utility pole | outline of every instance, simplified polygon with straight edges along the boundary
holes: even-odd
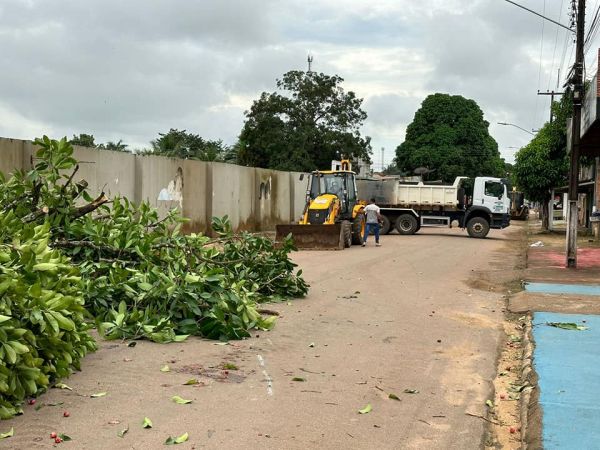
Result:
[[[313,56],[309,53],[307,58],[308,66],[308,73],[312,72],[311,71],[313,59]]]
[[[384,156],[385,148],[383,147],[381,147],[381,171],[383,172],[385,169],[384,160]]]
[[[573,74],[569,82],[573,87],[573,109],[569,180],[568,199],[569,206],[566,242],[567,249],[566,262],[566,268],[576,268],[577,264],[577,242],[578,220],[578,209],[577,205],[578,195],[579,162],[580,150],[580,133],[581,113],[583,93],[584,36],[585,14],[585,0],[578,0],[576,38],[576,53]]]
[[[564,95],[564,92],[555,92],[553,89],[552,91],[540,92],[539,89],[537,95],[547,95],[551,96],[550,116],[550,121],[548,122],[552,123],[553,121],[553,115],[552,106],[554,102],[554,96]]]

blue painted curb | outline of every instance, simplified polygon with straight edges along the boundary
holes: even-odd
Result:
[[[534,367],[538,376],[539,402],[542,408],[542,441],[545,449],[577,450],[600,449],[600,316],[550,313],[538,312],[533,315],[533,336],[535,341],[534,358]],[[545,325],[548,322],[572,322],[590,327],[583,331],[566,330]]]

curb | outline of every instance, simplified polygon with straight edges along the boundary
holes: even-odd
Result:
[[[536,386],[530,383],[535,375],[532,364],[533,357],[532,326],[532,314],[528,313],[525,321],[523,333],[523,348],[522,363],[521,382],[528,385],[522,392],[520,399],[521,440],[521,450],[527,450],[527,440],[525,439],[528,433],[528,427],[529,411],[531,404],[531,393]]]

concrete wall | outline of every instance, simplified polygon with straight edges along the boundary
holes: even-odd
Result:
[[[23,159],[25,155],[24,148],[24,141],[20,140],[4,138],[0,137],[0,172],[6,176],[14,170],[23,170]]]
[[[172,208],[178,208],[189,220],[184,226],[184,232],[210,232],[210,221],[213,216],[221,217],[225,215],[229,217],[234,230],[266,231],[274,229],[276,224],[297,221],[302,213],[304,206],[307,177],[301,180],[299,172],[285,172],[220,163],[173,159],[159,156],[145,156],[74,146],[74,156],[79,162],[79,169],[74,180],[85,179],[88,183],[90,195],[94,196],[103,191],[110,197],[119,196],[126,197],[135,202],[147,201],[158,209],[162,218]],[[0,170],[7,175],[16,169],[29,170],[36,147],[29,141],[0,138]]]

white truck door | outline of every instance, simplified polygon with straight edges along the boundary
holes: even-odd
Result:
[[[475,181],[473,205],[476,206],[483,206],[490,210],[493,213],[501,213],[506,212],[505,204],[507,200],[506,195],[506,190],[505,186],[500,179],[487,177],[477,177]]]

